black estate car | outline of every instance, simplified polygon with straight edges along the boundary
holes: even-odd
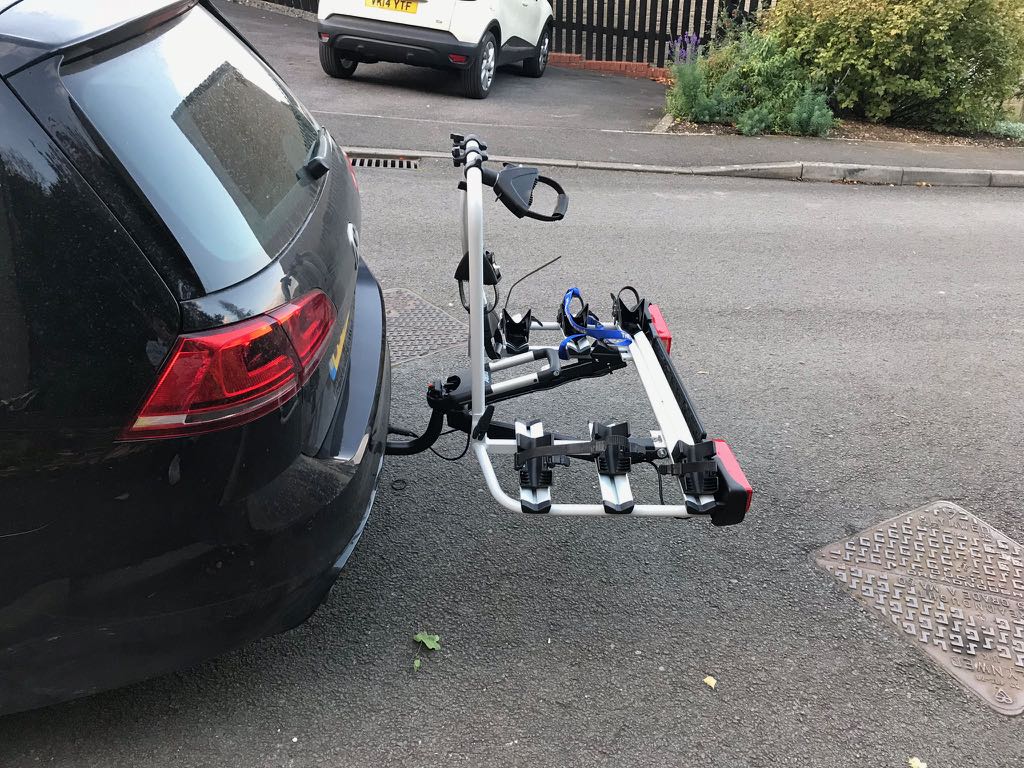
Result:
[[[359,202],[355,178],[345,155],[254,49],[204,0],[0,0],[0,713],[44,705],[176,669],[303,622],[323,599],[362,531],[372,503],[387,430],[390,378],[381,291],[359,253]]]

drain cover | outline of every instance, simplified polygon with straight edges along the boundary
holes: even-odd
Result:
[[[366,156],[350,155],[350,162],[353,167],[362,168],[375,168],[392,169],[415,170],[419,169],[419,159],[396,156],[392,157],[382,156]]]
[[[442,349],[466,343],[468,327],[438,307],[409,291],[402,289],[384,291],[388,338],[392,360],[394,364],[431,354]]]
[[[939,501],[874,526],[854,537],[828,546],[814,553],[817,563],[845,584],[854,596],[886,618],[946,671],[999,712],[1012,716],[1024,713],[1024,549],[1010,538],[953,503]]]

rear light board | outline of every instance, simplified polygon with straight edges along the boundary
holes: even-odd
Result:
[[[314,291],[267,314],[211,330],[180,336],[176,341],[157,380],[132,424],[122,433],[121,440],[134,440],[179,437],[219,430],[250,422],[278,408],[292,398],[310,377],[324,356],[337,314],[331,300],[322,291]]]
[[[745,497],[744,514],[749,511],[753,494],[753,490],[734,453],[726,441],[716,437],[713,441],[715,448],[715,452],[722,470],[727,490],[742,493]]]
[[[650,304],[649,308],[652,324],[656,334],[662,342],[667,353],[671,353],[672,335],[670,330],[658,304]]]

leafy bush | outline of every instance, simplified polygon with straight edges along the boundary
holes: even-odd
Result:
[[[1024,141],[1024,122],[1006,121],[996,121],[991,131],[993,134],[1000,137]]]
[[[696,122],[735,123],[741,132],[748,135],[777,132],[824,135],[832,125],[832,116],[823,90],[813,83],[793,52],[786,50],[775,36],[756,29],[744,28],[724,42],[710,47],[705,55],[681,57],[673,67],[674,84],[668,95],[668,109],[674,116]]]
[[[740,114],[736,122],[736,126],[740,133],[748,136],[769,133],[774,129],[776,120],[772,108],[767,104],[751,108]]]
[[[838,107],[873,121],[888,121],[944,131],[974,131],[990,128],[1000,114],[1001,104],[1017,90],[1024,67],[1024,4],[1019,0],[779,0],[768,16],[768,28],[784,48],[790,50],[810,74],[833,89]]]
[[[788,116],[788,129],[790,133],[801,135],[826,136],[834,124],[833,114],[823,94],[808,86],[796,101]]]
[[[674,115],[700,123],[709,123],[730,122],[736,107],[736,94],[709,82],[705,65],[699,57],[690,61],[679,64],[674,67],[674,84],[668,95],[669,111]]]

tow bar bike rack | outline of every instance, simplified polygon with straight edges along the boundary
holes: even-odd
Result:
[[[628,286],[612,297],[612,323],[601,323],[575,287],[565,292],[555,320],[539,321],[530,310],[516,315],[487,302],[486,287],[496,288],[502,277],[493,255],[484,248],[483,187],[492,187],[498,200],[516,216],[555,223],[565,217],[569,198],[559,184],[530,167],[507,164],[499,171],[486,167],[486,144],[478,137],[452,134],[454,166],[464,168],[464,180],[459,184],[463,222],[463,258],[455,273],[462,301],[470,316],[469,341],[470,367],[427,385],[427,401],[432,415],[423,435],[395,428],[390,431],[412,439],[388,439],[386,451],[392,455],[411,455],[431,448],[445,426],[467,434],[467,444],[480,466],[490,494],[508,510],[551,515],[613,515],[685,518],[701,514],[718,526],[740,523],[751,505],[752,490],[727,442],[709,438],[670,357],[671,335],[659,309]],[[632,434],[628,422],[591,423],[589,438],[578,438],[548,431],[539,420],[495,421],[495,405],[520,396],[614,373],[633,363],[660,428],[643,437]],[[602,500],[598,503],[563,503],[552,501],[554,468],[568,465],[571,458],[595,463]],[[659,474],[659,503],[636,503],[629,481],[630,470],[638,463],[654,464]],[[520,494],[514,499],[501,488],[492,458],[511,455]],[[536,186],[548,186],[558,197],[549,215],[532,210]],[[661,478],[676,484],[682,502],[665,503]],[[528,371],[498,382],[494,373]],[[554,335],[557,343],[536,343],[535,336]]]

